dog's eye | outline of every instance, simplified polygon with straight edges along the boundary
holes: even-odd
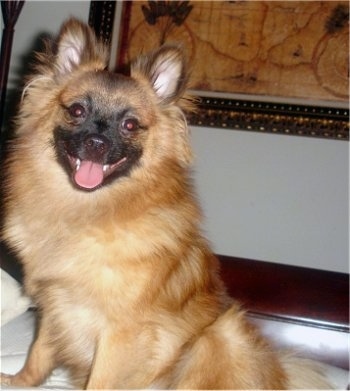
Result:
[[[121,125],[122,131],[127,132],[133,132],[139,129],[140,126],[137,120],[132,118],[128,118],[123,121]]]
[[[86,111],[84,107],[80,104],[79,103],[75,103],[68,108],[68,111],[71,117],[78,119],[81,118],[85,118],[86,114]]]

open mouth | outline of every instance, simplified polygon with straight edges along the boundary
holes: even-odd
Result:
[[[128,160],[125,156],[115,163],[111,164],[103,164],[88,160],[83,160],[72,156],[67,154],[70,165],[73,171],[72,178],[75,184],[82,189],[91,190],[95,189],[101,186],[107,177],[113,173]]]

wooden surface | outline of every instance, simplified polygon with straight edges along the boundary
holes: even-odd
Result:
[[[291,266],[267,262],[257,261],[232,257],[219,256],[222,268],[222,275],[231,296],[241,301],[249,316],[269,339],[273,341],[278,348],[285,348],[298,351],[302,356],[313,359],[348,370],[349,362],[349,275],[345,274]]]
[[[219,256],[222,267],[222,276],[227,286],[230,295],[242,301],[245,307],[251,311],[278,317],[283,317],[312,324],[316,323],[320,326],[340,330],[349,331],[349,275],[347,274],[291,266],[273,263],[223,256]]]

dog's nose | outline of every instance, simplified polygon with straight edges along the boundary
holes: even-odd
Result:
[[[89,136],[85,138],[84,143],[86,149],[88,153],[94,156],[98,157],[103,155],[108,151],[110,147],[110,143],[108,139],[105,137],[101,135],[89,135]]]

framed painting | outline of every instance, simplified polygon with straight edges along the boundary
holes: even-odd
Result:
[[[232,129],[343,140],[349,140],[349,6],[347,1],[244,1],[91,1],[90,22],[100,37],[110,45],[111,55],[110,67],[117,70],[124,69],[137,54],[147,51],[164,43],[176,42],[183,46],[192,67],[192,93],[198,97],[198,111],[188,117],[190,125]]]

